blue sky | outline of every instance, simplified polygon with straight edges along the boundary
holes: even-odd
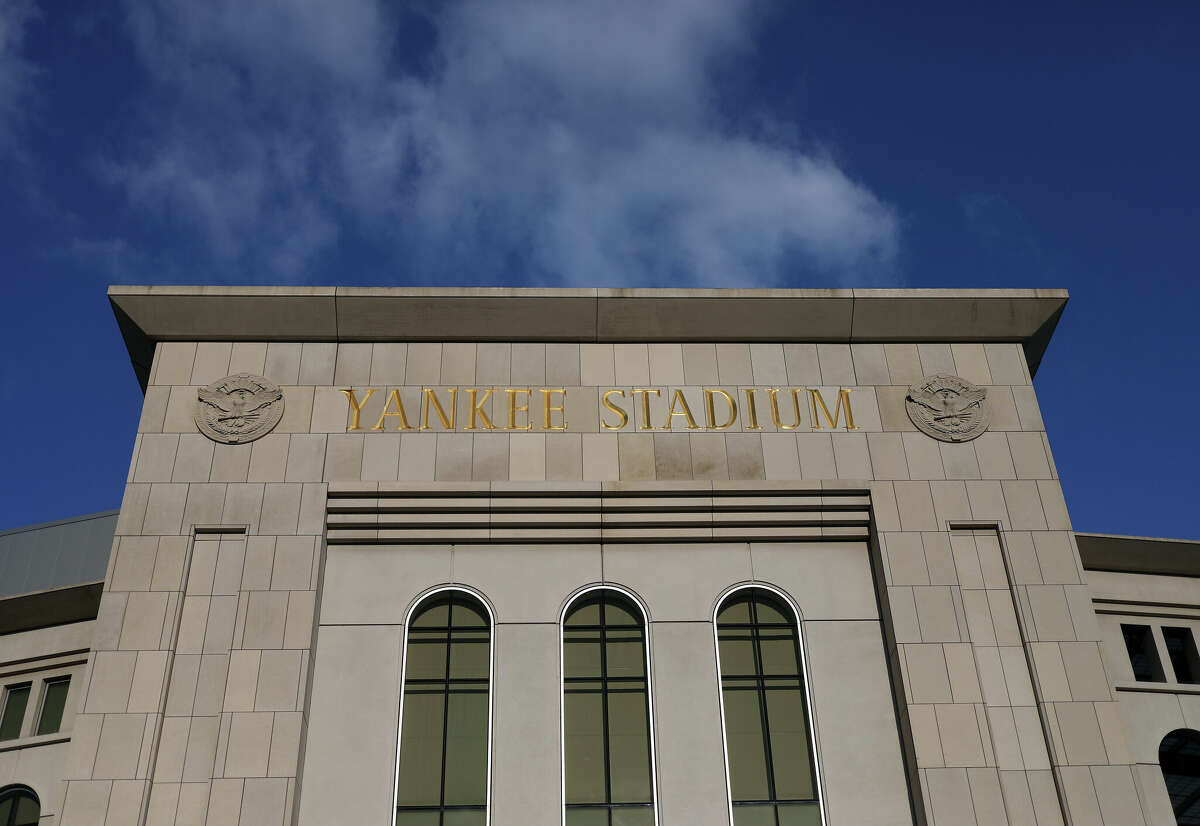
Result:
[[[0,435],[0,529],[113,507],[119,502],[141,398],[103,292],[108,283],[282,283],[432,285],[1066,287],[1073,297],[1035,382],[1075,525],[1080,530],[1200,538],[1192,468],[1200,459],[1197,294],[1200,5],[919,5],[711,0],[469,0],[399,3],[376,0],[141,0],[125,2],[0,0],[0,273],[5,291],[0,396],[10,422]]]

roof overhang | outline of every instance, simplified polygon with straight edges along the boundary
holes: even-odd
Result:
[[[1142,537],[1088,533],[1075,533],[1082,565],[1087,570],[1177,576],[1200,577],[1200,542],[1189,540]]]
[[[524,341],[563,342],[1020,342],[1032,372],[1036,370],[1069,296],[1065,290],[811,289],[592,289],[112,286],[108,292],[139,381],[145,387],[156,341]]]

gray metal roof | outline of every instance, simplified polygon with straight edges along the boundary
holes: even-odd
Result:
[[[58,521],[28,526],[0,532],[0,598],[103,580],[105,576],[119,511],[113,510]]]

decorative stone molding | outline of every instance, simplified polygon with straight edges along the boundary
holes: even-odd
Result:
[[[987,391],[954,375],[935,375],[911,386],[906,397],[906,411],[913,424],[922,432],[937,440],[947,442],[963,442],[973,440],[985,432],[990,422],[990,408],[987,402]]]
[[[284,410],[284,399],[280,388],[262,376],[242,373],[225,377],[199,390],[196,404],[195,421],[200,431],[214,441],[225,444],[240,444],[253,441],[269,433],[281,420]]]

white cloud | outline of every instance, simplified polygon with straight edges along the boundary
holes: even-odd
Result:
[[[24,110],[29,101],[30,86],[34,73],[34,67],[22,56],[26,28],[37,11],[32,0],[0,0],[0,147],[10,142],[14,128],[24,119]]]
[[[752,133],[730,122],[715,97],[715,76],[752,46],[757,4],[744,0],[573,0],[459,0],[441,5],[427,19],[437,37],[426,54],[400,53],[405,34],[389,6],[375,0],[269,0],[249,5],[228,0],[137,0],[128,14],[138,53],[158,84],[145,145],[106,166],[131,199],[181,229],[195,227],[218,263],[232,270],[318,278],[321,256],[349,235],[395,253],[396,271],[424,280],[468,281],[504,274],[544,283],[778,283],[800,266],[825,283],[887,268],[897,247],[898,223],[892,209],[850,178],[825,154]]]

